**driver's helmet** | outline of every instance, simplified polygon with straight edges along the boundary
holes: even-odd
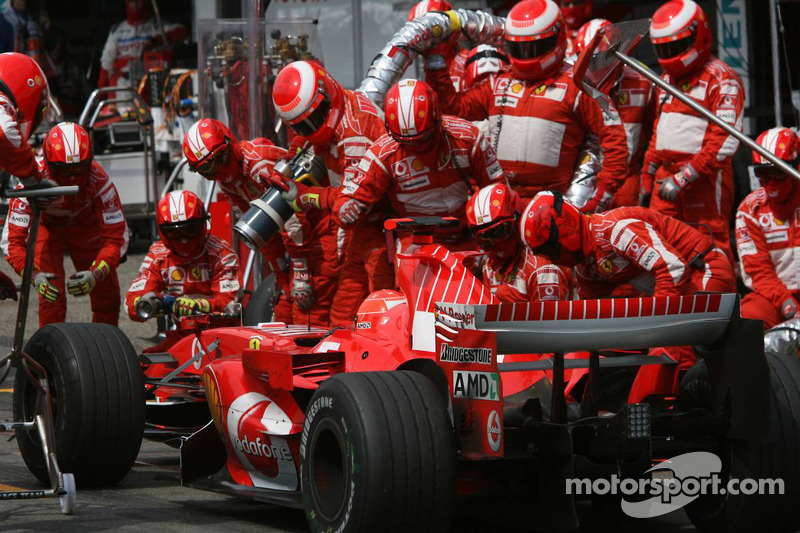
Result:
[[[515,233],[518,214],[516,207],[518,199],[516,193],[504,182],[483,187],[470,198],[466,205],[467,224],[474,235],[479,245],[483,250],[503,253],[513,251],[516,247],[516,237]]]
[[[241,150],[233,134],[227,126],[218,120],[205,118],[194,123],[185,134],[182,145],[183,151],[191,170],[210,180],[231,181],[241,175]]]
[[[161,198],[157,206],[156,221],[161,239],[167,248],[176,255],[183,258],[194,258],[198,256],[204,251],[208,233],[206,211],[203,203],[197,195],[189,191],[172,191]]]
[[[274,83],[272,99],[278,116],[299,135],[314,144],[327,144],[332,141],[335,131],[344,113],[344,90],[320,64],[307,61],[296,61],[284,67],[278,74]]]
[[[599,19],[593,19],[581,26],[576,36],[574,44],[576,53],[579,54],[589,45],[599,29],[605,27],[612,25],[608,20],[597,18]]]
[[[469,88],[485,79],[489,76],[503,71],[507,69],[509,64],[509,59],[506,54],[489,45],[481,44],[471,50],[465,62],[465,83],[467,88]]]
[[[93,155],[90,138],[86,130],[79,125],[71,122],[62,122],[53,127],[48,133],[43,144],[44,164],[48,171],[50,178],[60,185],[82,185],[88,177],[93,163]]]
[[[650,37],[658,58],[659,63],[665,72],[670,75],[679,78],[701,67],[707,60],[710,53],[712,37],[708,19],[701,7],[692,0],[672,0],[661,6],[655,13],[650,23]]]
[[[17,114],[16,119],[23,139],[27,140],[46,117],[49,103],[49,89],[48,82],[42,70],[35,60],[24,54],[14,52],[0,53],[0,92],[15,109]]]
[[[564,18],[557,4],[551,0],[522,0],[511,9],[506,19],[504,36],[509,54],[513,73],[520,79],[529,80],[543,79],[557,71],[562,65],[567,46],[567,39]]]
[[[441,113],[436,93],[426,82],[412,79],[404,79],[393,86],[387,93],[384,106],[384,116],[385,124],[388,134],[397,142],[415,151],[424,151],[434,145],[438,139],[441,129]]]
[[[539,192],[527,206],[522,215],[520,225],[520,236],[523,242],[531,249],[534,254],[543,256],[559,266],[575,266],[582,258],[582,227],[584,223],[584,216],[568,201],[564,199],[560,192]]]

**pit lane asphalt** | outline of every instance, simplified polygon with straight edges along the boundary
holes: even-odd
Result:
[[[76,516],[61,515],[58,501],[54,499],[23,501],[0,501],[0,532],[77,532],[84,533],[104,531],[203,532],[241,532],[292,533],[309,531],[302,511],[280,508],[180,486],[178,451],[163,444],[144,441],[137,462],[132,471],[118,486],[104,490],[79,490]],[[7,487],[33,489],[42,487],[28,471],[10,434],[0,432],[0,490],[14,490]],[[668,533],[694,530],[683,513],[678,511],[667,516],[631,524],[630,530]],[[12,301],[0,301],[0,353],[5,354],[10,349],[17,307]],[[135,323],[121,315],[120,326],[139,351],[149,345],[155,330],[154,325]],[[133,247],[126,263],[120,266],[118,273],[123,294],[134,278],[147,248],[145,243]],[[582,531],[604,531],[612,528],[593,515],[589,504],[579,503],[578,510]],[[69,297],[67,321],[91,321],[88,298],[80,299]],[[12,397],[13,379],[12,375],[0,388],[0,422],[12,419]],[[498,528],[461,519],[452,531],[499,532]],[[29,312],[26,338],[38,328],[38,300],[33,296]],[[0,270],[17,279],[6,262],[0,259]],[[67,274],[72,274],[71,262],[67,259]],[[535,527],[535,517],[531,516],[531,527]],[[616,526],[612,530],[623,531],[627,529]]]

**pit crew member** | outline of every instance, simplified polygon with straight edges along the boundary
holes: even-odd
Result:
[[[653,84],[634,70],[621,65],[621,73],[610,90],[609,95],[617,111],[625,129],[629,158],[627,176],[613,199],[611,207],[634,206],[640,204],[640,180],[642,168],[642,160],[652,132],[652,125],[655,118],[655,90]],[[582,26],[578,32],[574,42],[577,55],[581,53],[590,43],[599,29],[612,25],[609,21],[602,19],[593,19]],[[649,202],[650,196],[645,196],[644,201]]]
[[[715,244],[711,237],[684,223],[650,209],[639,207],[622,207],[600,214],[584,216],[558,192],[541,192],[533,199],[523,213],[520,226],[521,238],[535,254],[545,256],[557,265],[575,268],[580,299],[605,297],[611,295],[615,287],[629,283],[645,295],[664,296],[692,295],[700,291],[717,292],[735,292],[736,286],[733,270],[725,254]],[[694,353],[683,348],[679,353],[679,371],[688,368],[694,361]]]
[[[286,157],[287,151],[265,138],[257,138],[251,141],[237,141],[228,127],[214,119],[201,119],[193,124],[183,138],[183,151],[191,169],[210,181],[215,181],[230,200],[237,219],[250,208],[249,202],[261,196],[270,185],[261,178],[261,173],[265,171],[271,174],[276,161]],[[275,276],[276,285],[283,291],[274,307],[274,321],[292,323],[292,305],[290,301],[291,287],[284,243],[280,235],[275,235],[261,251]]]
[[[518,202],[515,194],[507,184],[500,183],[484,187],[470,198],[466,207],[466,216],[468,225],[485,255],[480,256],[479,277],[500,302],[525,302],[569,299],[568,281],[563,271],[544,257],[535,255],[520,241],[518,227],[519,213],[515,207]]]
[[[53,198],[43,209],[35,247],[33,284],[39,295],[39,326],[65,321],[67,308],[66,291],[73,296],[90,296],[93,321],[117,325],[120,308],[120,290],[116,270],[128,247],[128,231],[120,200],[115,187],[101,166],[94,160],[89,136],[82,127],[74,123],[62,122],[49,131],[43,146],[44,159],[38,164],[41,175],[59,185],[78,185],[78,195]],[[26,248],[33,211],[27,199],[17,198],[10,202],[8,220],[3,229],[2,250],[11,266],[21,275],[25,265]],[[64,257],[68,252],[77,272],[65,280]]]
[[[742,317],[762,320],[768,329],[785,320],[800,317],[800,264],[795,254],[800,241],[800,183],[764,159],[758,153],[753,152],[754,164],[752,170],[758,178],[762,186],[748,195],[739,206],[736,216],[736,240],[743,281],[753,291],[743,298],[741,308]],[[791,129],[778,127],[763,132],[756,140],[759,144],[795,168],[800,164],[800,139]]]
[[[36,163],[34,154],[28,142],[30,136],[47,114],[49,99],[49,89],[46,77],[37,63],[31,58],[23,54],[11,52],[0,54],[0,131],[0,168],[19,178],[23,186],[30,187],[39,186],[42,179]],[[45,182],[45,185],[52,185],[52,182]]]
[[[655,178],[657,186],[650,204],[653,209],[692,224],[708,226],[714,238],[715,244],[731,258],[729,227],[733,206],[733,184],[732,159],[739,145],[738,140],[664,91],[658,89],[658,114],[643,166],[642,186],[648,188]],[[650,35],[666,80],[730,125],[741,129],[745,94],[739,75],[724,62],[710,55],[712,37],[708,17],[693,0],[671,0],[657,10],[651,22]]]
[[[500,72],[507,71],[510,67],[510,62],[507,55],[491,46],[482,44],[474,48],[470,51],[465,64],[465,76],[464,91],[482,82],[488,78],[492,78]],[[473,121],[473,123],[484,137],[490,138],[489,119],[483,119],[485,120]]]
[[[186,40],[189,36],[188,30],[181,25],[164,22],[163,26],[164,33],[168,42],[164,44],[164,37],[158,24],[150,9],[150,0],[125,0],[126,12],[126,20],[113,27],[110,32],[103,49],[100,62],[101,68],[98,80],[98,87],[115,86],[125,86],[129,84],[128,78],[130,61],[141,59],[144,52],[161,45],[171,44]]]
[[[288,247],[292,262],[295,323],[332,324],[352,324],[358,307],[367,294],[367,286],[370,291],[394,287],[394,273],[388,259],[382,225],[383,217],[378,214],[369,217],[355,229],[346,231],[339,227],[327,213],[316,210],[297,217],[300,224],[286,228],[294,243]],[[361,93],[344,89],[320,64],[297,60],[280,71],[274,84],[273,101],[277,114],[298,136],[293,142],[296,147],[306,141],[310,143],[314,153],[323,158],[328,174],[329,185],[336,187],[353,172],[369,146],[385,132],[380,111]],[[274,180],[281,185],[281,177]]]
[[[206,210],[201,200],[191,191],[172,191],[160,199],[157,208],[156,219],[161,240],[155,242],[150,248],[141,265],[138,276],[132,283],[126,295],[125,304],[128,315],[133,321],[143,321],[136,313],[136,302],[143,297],[163,298],[166,294],[176,298],[172,307],[172,314],[178,317],[201,313],[232,311],[234,299],[239,288],[237,256],[226,242],[208,233]]]
[[[453,216],[463,221],[466,201],[476,189],[498,180],[504,180],[502,171],[487,140],[481,137],[476,127],[464,120],[441,114],[436,95],[427,83],[407,78],[395,84],[387,93],[384,108],[387,133],[374,143],[340,190],[312,188],[295,185],[300,204],[306,208],[319,208],[331,213],[334,220],[346,228],[375,212],[387,198],[391,211],[398,216]],[[473,248],[469,232],[461,231],[455,234],[439,235],[440,240],[458,248]],[[410,244],[411,236],[403,233],[395,251],[403,253]]]
[[[428,53],[426,61],[426,77],[439,95],[443,111],[469,120],[489,119],[493,147],[511,185],[522,199],[529,199],[537,192],[549,189],[566,191],[570,184],[578,153],[587,133],[592,133],[598,138],[603,152],[603,166],[598,175],[596,192],[583,209],[589,212],[604,208],[610,201],[627,172],[628,153],[624,129],[616,113],[606,117],[596,102],[580,92],[572,80],[572,65],[564,62],[566,47],[566,30],[563,16],[553,0],[524,0],[514,5],[506,19],[505,39],[511,62],[511,71],[499,74],[489,83],[483,83],[461,94],[455,93],[447,77],[441,56]]]

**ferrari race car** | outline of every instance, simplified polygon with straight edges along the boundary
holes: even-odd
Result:
[[[794,510],[800,476],[797,456],[800,433],[800,359],[764,353],[761,324],[739,318],[737,295],[706,294],[684,297],[499,304],[464,265],[465,253],[452,253],[423,234],[412,252],[399,256],[399,291],[378,291],[362,304],[354,328],[328,330],[272,323],[247,328],[214,316],[184,317],[181,322],[181,338],[161,353],[141,354],[142,365],[122,332],[110,326],[80,324],[47,326],[33,336],[25,351],[51,370],[58,462],[83,485],[111,484],[130,470],[143,435],[145,397],[171,408],[190,400],[208,407],[210,421],[182,441],[181,453],[183,484],[305,510],[312,531],[442,531],[457,512],[493,517],[493,524],[530,524],[527,517],[535,516],[537,529],[570,530],[577,527],[576,496],[564,490],[568,479],[645,478],[658,460],[697,450],[716,453],[722,461],[722,478],[782,478],[786,485],[784,495],[700,495],[685,508],[690,518],[701,530],[794,530],[800,523]],[[684,377],[678,396],[649,394],[635,383],[637,375],[652,370],[674,376],[676,363],[666,355],[650,355],[642,347],[693,344],[699,361]],[[25,460],[37,476],[47,479],[36,437],[19,428],[17,433]],[[619,514],[620,498],[587,496],[600,511]],[[40,399],[34,388],[24,387],[15,398],[23,412]],[[411,221],[399,223],[426,234],[445,221]]]

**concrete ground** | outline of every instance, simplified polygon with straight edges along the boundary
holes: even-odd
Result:
[[[179,452],[165,445],[144,441],[135,469],[117,486],[107,490],[79,491],[76,516],[62,516],[57,500],[0,501],[0,532],[56,531],[60,532],[137,531],[180,532],[184,531],[273,532],[308,532],[303,511],[280,508],[202,491],[180,487],[179,475]],[[40,486],[27,470],[15,444],[5,433],[0,440],[0,490],[13,490],[8,487],[32,489]],[[681,511],[662,517],[632,524],[631,530],[646,530],[663,533],[694,530]],[[16,313],[15,302],[0,300],[0,354],[10,349]],[[156,325],[135,323],[125,316],[121,316],[119,325],[139,350],[148,346]],[[140,243],[132,249],[127,262],[118,269],[120,284],[124,292],[134,278],[146,250],[146,244]],[[88,298],[68,298],[68,321],[91,321]],[[13,376],[0,386],[0,421],[11,420]],[[581,531],[605,530],[611,528],[592,515],[588,505],[580,504]],[[38,328],[38,299],[32,298],[28,319],[26,339]],[[16,278],[4,260],[0,260],[0,270]],[[467,529],[474,532],[483,531],[483,527],[470,522]],[[72,274],[71,264],[67,258],[67,273]],[[535,527],[535,517],[531,517],[531,527]],[[463,531],[460,524],[452,530]],[[499,530],[486,526],[491,531]]]

